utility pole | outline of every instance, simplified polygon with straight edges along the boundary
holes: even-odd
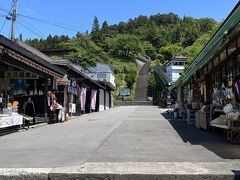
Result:
[[[11,38],[10,36],[11,40],[14,40],[14,37],[15,25],[17,13],[17,4],[18,0],[13,0],[12,3],[12,13],[11,11],[10,15],[12,18],[11,33]]]

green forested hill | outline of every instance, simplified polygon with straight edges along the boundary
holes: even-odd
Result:
[[[181,54],[189,57],[190,61],[194,58],[210,38],[212,34],[216,31],[220,24],[213,19],[209,18],[195,19],[191,17],[186,17],[180,18],[175,14],[172,13],[168,14],[157,14],[149,17],[145,16],[140,16],[127,22],[121,22],[118,24],[110,25],[105,21],[100,26],[97,17],[94,18],[92,30],[90,33],[77,33],[75,37],[71,38],[67,36],[54,36],[50,35],[45,39],[30,39],[25,41],[39,50],[62,49],[68,49],[72,51],[70,54],[70,59],[81,65],[86,66],[92,65],[97,61],[108,63],[112,65],[115,70],[119,86],[127,86],[131,88],[135,79],[136,73],[136,68],[133,57],[139,54],[148,56],[153,60],[153,64],[163,63],[178,54]]]

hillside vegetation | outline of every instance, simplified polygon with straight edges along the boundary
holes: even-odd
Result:
[[[137,71],[134,58],[136,55],[149,56],[152,60],[152,66],[159,64],[163,64],[168,60],[179,54],[189,57],[189,64],[199,52],[219,26],[221,24],[210,18],[195,19],[191,17],[187,17],[179,18],[176,14],[170,13],[168,14],[157,14],[149,17],[145,16],[140,16],[134,19],[129,19],[128,22],[120,22],[119,24],[109,25],[105,20],[100,27],[97,17],[94,18],[92,30],[90,33],[78,33],[72,38],[63,35],[61,36],[54,36],[50,35],[45,39],[29,39],[25,41],[39,50],[67,49],[71,51],[69,58],[76,63],[85,66],[89,66],[94,65],[95,62],[102,62],[110,64],[115,70],[118,87],[127,87],[132,88],[134,84]]]

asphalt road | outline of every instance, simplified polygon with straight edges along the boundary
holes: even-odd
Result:
[[[57,167],[77,165],[87,162],[223,162],[240,159],[240,146],[229,144],[223,134],[217,133],[213,134],[209,132],[197,129],[192,126],[180,121],[168,119],[167,114],[161,114],[163,111],[157,107],[151,106],[129,106],[127,107],[118,107],[102,112],[85,115],[76,118],[65,123],[48,125],[0,137],[0,168],[14,167],[15,168],[30,167],[34,168]]]

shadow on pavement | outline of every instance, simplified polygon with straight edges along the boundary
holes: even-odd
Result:
[[[223,132],[213,133],[212,132],[197,128],[193,125],[189,125],[184,121],[173,119],[173,113],[169,113],[165,112],[160,114],[167,120],[168,120],[171,125],[176,131],[185,143],[189,143],[193,145],[200,145],[206,148],[214,153],[224,159],[240,159],[240,145],[232,145],[227,139],[224,135]]]

